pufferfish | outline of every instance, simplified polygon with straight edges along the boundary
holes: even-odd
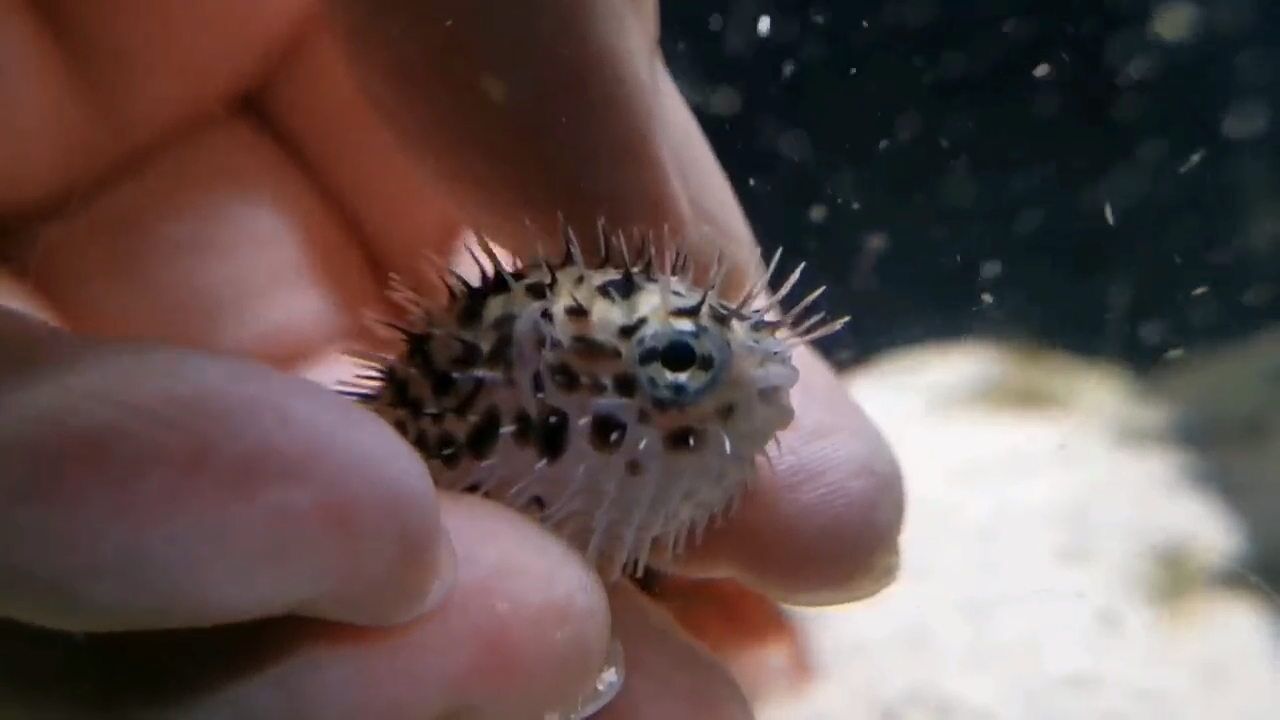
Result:
[[[776,252],[763,275],[736,299],[720,293],[726,268],[718,259],[706,285],[696,284],[690,256],[667,251],[657,258],[652,235],[642,241],[641,257],[632,262],[625,237],[599,229],[599,261],[588,265],[575,235],[563,225],[563,257],[553,262],[541,251],[534,262],[503,264],[489,241],[478,234],[466,245],[481,278],[469,281],[451,268],[437,273],[449,297],[443,306],[433,306],[397,281],[390,294],[408,318],[389,325],[399,337],[399,350],[392,356],[357,354],[364,371],[342,391],[386,420],[420,452],[439,488],[482,495],[530,515],[581,552],[606,581],[643,574],[653,556],[673,557],[700,541],[707,526],[729,516],[757,476],[758,461],[768,462],[768,446],[794,419],[789,395],[799,376],[790,356],[798,345],[840,330],[847,317],[821,324],[822,313],[798,320],[826,288],[819,288],[784,313],[779,302],[798,284],[803,262],[774,293],[767,287],[781,256]]]

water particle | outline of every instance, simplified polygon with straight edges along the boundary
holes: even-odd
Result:
[[[479,84],[481,90],[488,99],[495,104],[499,105],[504,104],[507,96],[507,86],[503,81],[494,76],[489,74],[485,74],[480,79]]]
[[[771,32],[772,22],[770,15],[766,14],[761,14],[758,19],[756,26],[756,30],[758,37],[765,38],[769,36]]]
[[[1197,4],[1188,0],[1173,0],[1158,4],[1152,13],[1148,27],[1150,34],[1162,41],[1171,44],[1186,43],[1195,39],[1202,25],[1202,10]]]
[[[1197,166],[1205,156],[1207,152],[1205,148],[1199,148],[1191,154],[1177,170],[1178,174],[1184,174]]]
[[[1270,107],[1263,101],[1255,99],[1239,101],[1232,105],[1222,119],[1220,127],[1221,134],[1228,139],[1239,141],[1257,139],[1268,132],[1271,116]]]
[[[1001,276],[1003,272],[1003,263],[998,259],[990,259],[982,262],[979,267],[979,277],[983,280],[988,281],[993,280]]]
[[[710,94],[707,101],[707,113],[721,117],[730,117],[739,113],[742,108],[742,95],[734,88],[727,85],[718,85]]]

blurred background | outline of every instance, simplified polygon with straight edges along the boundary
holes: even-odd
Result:
[[[853,315],[847,328],[820,345],[900,452],[908,485],[908,517],[899,582],[878,597],[835,612],[790,611],[791,638],[736,666],[764,707],[780,718],[1274,717],[1280,705],[1276,586],[1280,584],[1280,113],[1280,3],[1269,0],[857,0],[814,2],[681,0],[661,6],[664,54],[724,163],[767,252],[780,245],[811,267],[808,283],[829,285],[825,310]]]
[[[1280,317],[1280,134],[1274,131],[1280,98],[1280,4],[1266,0],[970,0],[847,0],[843,2],[687,1],[663,4],[665,55],[725,164],[764,244],[783,244],[811,261],[818,279],[832,286],[831,304],[854,309],[852,325],[824,345],[836,362],[847,365],[879,350],[919,339],[976,332],[1039,339],[1070,350],[1113,357],[1144,368],[1178,353],[1247,334]]]

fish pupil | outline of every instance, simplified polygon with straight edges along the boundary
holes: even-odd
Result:
[[[698,357],[696,349],[687,341],[678,339],[667,342],[661,349],[660,362],[663,368],[671,372],[684,372],[694,367],[697,362]]]

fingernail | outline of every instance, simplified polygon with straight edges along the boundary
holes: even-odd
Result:
[[[583,720],[590,717],[602,709],[618,695],[625,681],[624,654],[621,644],[615,639],[610,644],[606,659],[600,672],[590,687],[565,708],[546,713],[543,720]]]
[[[454,547],[447,533],[441,532],[435,543],[435,556],[430,565],[414,570],[416,576],[419,572],[423,580],[421,586],[410,581],[379,596],[372,596],[358,584],[344,583],[332,593],[313,602],[300,606],[297,611],[305,615],[341,622],[380,627],[397,625],[412,621],[437,608],[446,600],[456,583],[456,559]]]
[[[433,576],[433,583],[416,615],[421,615],[433,610],[442,604],[456,584],[456,550],[447,532],[442,532],[436,547],[436,559]]]
[[[874,596],[892,584],[897,578],[900,568],[900,552],[898,543],[894,542],[875,556],[866,573],[859,577],[858,581],[849,588],[849,601],[860,601]]]

